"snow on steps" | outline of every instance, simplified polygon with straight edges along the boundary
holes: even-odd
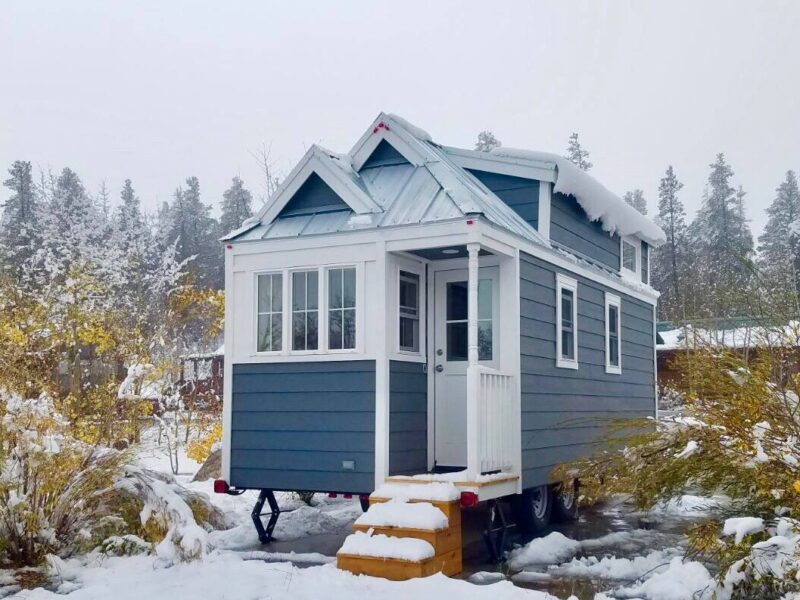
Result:
[[[400,580],[428,576],[437,572],[452,576],[462,571],[461,534],[461,516],[457,493],[453,495],[447,488],[437,484],[425,491],[426,485],[412,485],[415,491],[399,489],[405,486],[383,486],[370,497],[370,508],[353,524],[354,534],[348,537],[337,555],[337,567],[357,574],[364,574],[394,580]],[[429,501],[412,497],[420,495],[441,498]]]

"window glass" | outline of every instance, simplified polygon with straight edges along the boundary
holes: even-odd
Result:
[[[328,270],[328,342],[329,349],[354,349],[356,342],[356,275],[355,268],[338,268]]]
[[[399,285],[399,346],[402,351],[419,352],[419,278],[417,274],[401,271]]]
[[[623,240],[622,245],[622,263],[624,268],[635,273],[636,269],[636,249],[634,245],[628,242]]]
[[[574,295],[572,290],[563,288],[561,292],[561,353],[562,357],[570,360],[575,358],[574,337],[573,309]]]
[[[447,361],[468,361],[468,281],[447,282],[446,302],[447,306]],[[493,344],[492,335],[493,331],[492,316],[493,312],[492,301],[492,279],[481,279],[478,286],[478,348],[479,360],[492,360],[493,354]]]
[[[649,251],[647,251],[646,247],[643,243],[642,250],[642,258],[641,279],[644,284],[649,284],[649,267],[648,263],[649,259]]]
[[[257,352],[263,352],[281,351],[282,347],[282,274],[264,274],[257,277]]]
[[[609,305],[608,322],[609,348],[609,365],[611,366],[618,367],[620,363],[619,360],[619,308],[614,305]]]
[[[292,272],[292,349],[297,351],[318,350],[318,272],[314,271]]]

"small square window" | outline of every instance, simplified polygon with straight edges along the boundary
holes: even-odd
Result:
[[[336,268],[328,270],[328,348],[332,350],[354,349],[356,344],[356,268]]]

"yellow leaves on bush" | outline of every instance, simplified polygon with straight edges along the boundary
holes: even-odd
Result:
[[[216,443],[220,442],[222,438],[222,427],[221,423],[215,423],[203,436],[189,443],[187,450],[187,456],[196,462],[202,464],[210,455],[213,447]]]
[[[169,309],[177,318],[179,323],[187,327],[193,322],[202,322],[206,324],[204,333],[210,338],[218,336],[222,331],[224,324],[224,291],[190,286],[183,286],[171,295],[169,301]]]

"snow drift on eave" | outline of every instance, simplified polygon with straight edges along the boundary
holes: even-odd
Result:
[[[567,159],[550,153],[502,147],[490,151],[492,155],[516,159],[541,161],[555,163],[557,170],[557,176],[553,191],[574,197],[592,221],[600,221],[604,230],[612,234],[637,236],[654,246],[659,246],[667,240],[662,229]]]

